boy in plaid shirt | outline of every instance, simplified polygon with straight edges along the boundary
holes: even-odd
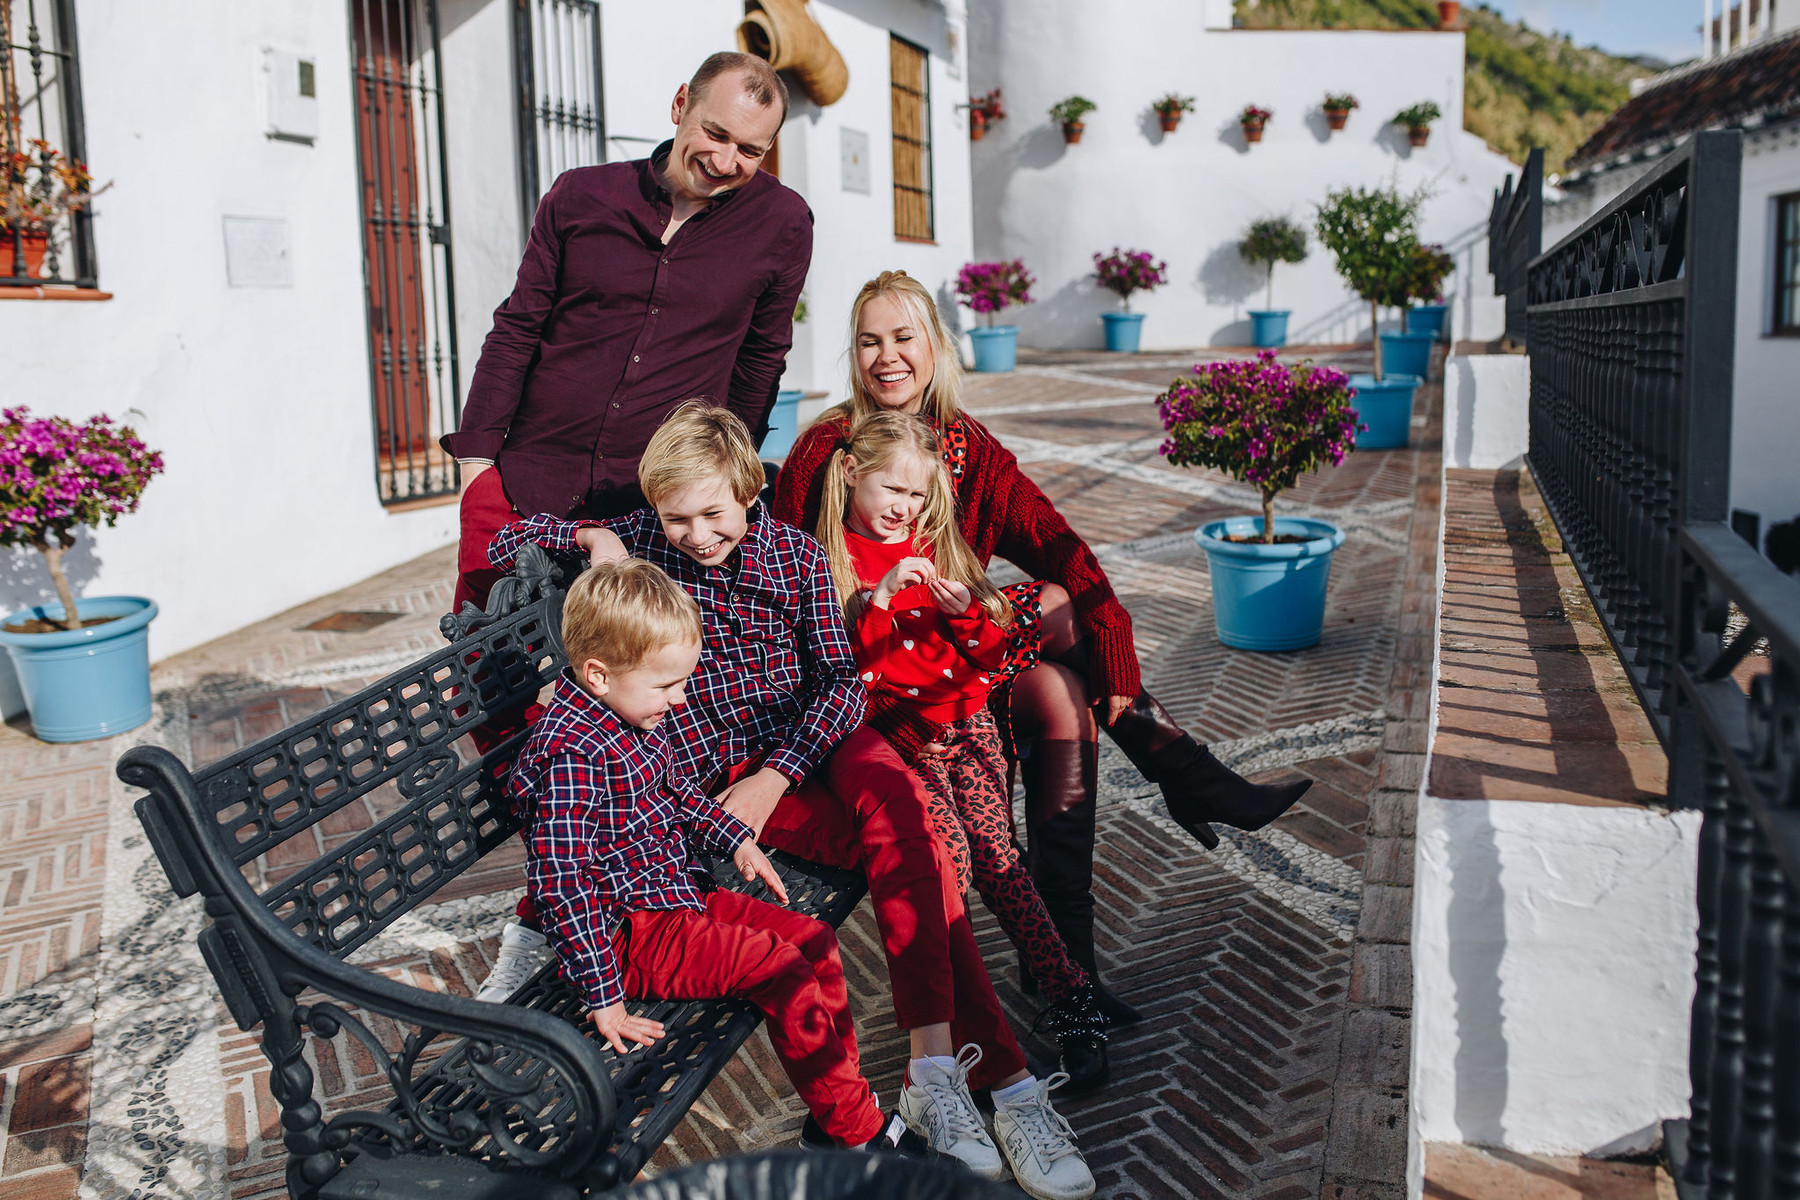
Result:
[[[784,904],[786,890],[746,824],[728,814],[672,767],[667,716],[684,703],[686,686],[701,655],[702,623],[697,604],[656,566],[630,559],[593,566],[567,591],[561,632],[570,663],[516,761],[507,794],[528,818],[527,888],[567,980],[584,994],[597,1031],[620,1053],[663,1037],[662,1024],[627,1012],[626,997],[678,1000],[740,995],[763,1010],[776,1054],[810,1112],[809,1133],[838,1145],[929,1153],[899,1116],[884,1117],[858,1067],[858,1052],[835,934],[825,923],[714,885],[689,855],[702,850],[729,857],[746,880],[761,879]]]
[[[1038,1200],[1086,1200],[1095,1181],[1048,1092],[1068,1076],[1033,1077],[992,987],[952,868],[931,823],[924,788],[879,732],[861,724],[866,705],[825,552],[812,536],[767,516],[756,504],[764,471],[744,424],[727,411],[695,401],[676,409],[653,436],[639,464],[639,481],[651,507],[601,523],[564,521],[545,514],[505,526],[489,548],[492,567],[509,571],[524,541],[603,562],[634,555],[662,569],[698,601],[704,620],[704,650],[685,703],[671,719],[674,761],[763,842],[813,861],[864,871],[888,963],[896,1022],[909,1031],[910,1059],[899,1112],[936,1149],[991,1180],[1011,1174]],[[528,962],[529,942],[539,936],[522,923],[509,925],[489,988],[503,998]],[[997,1146],[971,1096],[971,1086],[993,1089]],[[529,923],[532,905],[523,902],[519,917]],[[509,946],[521,965],[509,967]]]

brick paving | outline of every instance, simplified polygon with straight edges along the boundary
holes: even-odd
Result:
[[[1413,803],[1422,770],[1435,595],[1438,493],[1438,388],[1421,391],[1411,450],[1360,453],[1289,492],[1280,511],[1329,517],[1351,534],[1335,561],[1325,636],[1317,648],[1272,656],[1227,651],[1212,637],[1208,572],[1189,534],[1203,520],[1255,509],[1253,493],[1217,475],[1166,467],[1151,396],[1193,358],[1060,355],[1031,360],[1012,376],[972,378],[967,399],[1096,548],[1133,616],[1149,684],[1194,732],[1255,778],[1313,777],[1308,800],[1274,827],[1204,853],[1167,819],[1155,794],[1110,747],[1104,758],[1099,943],[1104,974],[1151,1018],[1114,1039],[1115,1083],[1101,1095],[1064,1104],[1107,1197],[1400,1197],[1405,1169]],[[66,1196],[81,1169],[88,1194],[280,1195],[279,1126],[255,1040],[230,1025],[192,951],[193,909],[154,901],[160,882],[110,765],[133,740],[157,741],[197,764],[244,746],[440,644],[434,624],[448,603],[453,554],[447,548],[158,665],[158,720],[137,735],[74,747],[42,747],[17,729],[0,731],[0,1115],[0,1196]],[[498,853],[359,955],[360,961],[422,986],[468,992],[484,973],[519,880],[516,857]],[[651,1168],[792,1140],[802,1117],[760,1035],[712,1087]],[[905,1047],[888,1014],[882,959],[866,907],[842,931],[868,1073],[887,1097],[898,1085]],[[1004,1002],[1021,1030],[1030,1028],[1038,1003],[1018,993],[1013,957],[991,918],[977,909],[977,926]],[[316,1063],[331,1110],[380,1084],[368,1056],[338,1048]],[[139,976],[160,971],[185,981],[189,1002],[157,1009]],[[1366,356],[1340,349],[1319,354],[1349,369],[1366,368]],[[341,611],[397,613],[390,621],[327,620]],[[1045,1060],[1054,1046],[1034,1037],[1026,1049]]]

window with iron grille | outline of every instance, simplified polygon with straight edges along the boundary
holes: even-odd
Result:
[[[1776,198],[1775,279],[1772,332],[1777,334],[1800,335],[1800,192]]]
[[[73,0],[0,0],[0,286],[72,285],[91,288],[98,285],[90,212],[80,206],[70,211],[58,198],[85,190],[85,139]]]
[[[350,0],[354,62],[353,78],[362,215],[377,484],[381,503],[395,505],[453,495],[460,489],[457,463],[437,443],[440,436],[457,428],[460,407],[453,286],[437,0]]]
[[[515,0],[514,45],[519,98],[520,186],[525,227],[529,229],[538,201],[564,170],[605,162],[606,141],[601,72],[601,14],[598,0]]]
[[[926,50],[896,36],[890,36],[890,48],[895,237],[901,240],[934,241],[928,57]]]

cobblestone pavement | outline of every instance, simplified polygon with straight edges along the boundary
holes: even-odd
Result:
[[[1254,493],[1219,476],[1165,467],[1151,397],[1193,358],[1055,355],[1007,376],[973,377],[967,399],[1095,547],[1134,619],[1149,686],[1220,756],[1259,778],[1313,777],[1307,801],[1275,826],[1204,853],[1164,815],[1159,798],[1109,745],[1103,758],[1099,941],[1104,974],[1150,1018],[1114,1038],[1115,1081],[1102,1095],[1063,1104],[1107,1197],[1398,1198],[1405,1166],[1413,797],[1419,781],[1428,691],[1437,522],[1437,387],[1421,392],[1412,450],[1360,453],[1294,488],[1279,511],[1328,517],[1350,533],[1335,561],[1324,641],[1313,650],[1264,656],[1227,651],[1212,637],[1208,572],[1190,533],[1203,519],[1255,510]],[[159,742],[196,765],[250,743],[440,644],[435,620],[448,606],[453,554],[447,548],[158,665],[156,720],[130,736],[72,747],[44,747],[14,727],[0,735],[0,1197],[91,1195],[272,1196],[281,1192],[279,1126],[256,1041],[231,1025],[193,948],[198,908],[171,901],[110,765],[129,744]],[[516,852],[498,852],[358,957],[421,986],[469,991],[484,973],[520,882]],[[792,1141],[803,1117],[760,1034],[709,1091],[652,1167]],[[898,1087],[905,1043],[892,1027],[881,955],[866,905],[841,934],[868,1070],[885,1098]],[[991,919],[977,921],[1003,999],[1021,1030],[1030,1029],[1038,1003],[1018,992],[1013,956]],[[351,1055],[318,1064],[334,1108],[377,1086],[371,1061]],[[385,614],[361,631],[307,628],[343,612]],[[1367,358],[1342,350],[1320,355],[1357,370]],[[1026,1049],[1045,1062],[1054,1046],[1032,1037]]]

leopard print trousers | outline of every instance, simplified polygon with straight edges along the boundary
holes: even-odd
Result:
[[[939,757],[922,756],[914,766],[929,795],[928,811],[954,867],[961,890],[966,892],[972,883],[1053,1003],[1088,984],[1089,976],[1073,959],[1050,917],[1014,842],[1007,766],[992,713],[985,709],[946,728],[941,737],[949,752]]]

